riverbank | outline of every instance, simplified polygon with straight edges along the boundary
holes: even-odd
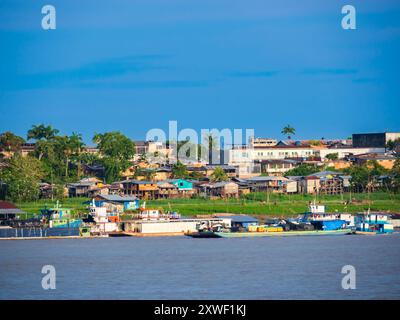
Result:
[[[221,199],[213,200],[196,198],[194,199],[163,199],[146,201],[147,207],[176,211],[185,216],[204,215],[209,214],[222,213],[249,214],[259,216],[268,216],[291,217],[303,213],[307,209],[309,202],[314,200],[314,196],[310,195],[287,195],[260,193],[252,193],[238,199]],[[370,207],[371,211],[400,212],[400,194],[396,194],[381,192],[369,194],[359,194],[327,195],[317,197],[317,201],[326,205],[327,212],[348,212],[352,213],[359,212],[366,210]],[[39,213],[44,206],[53,206],[56,202],[49,199],[43,199],[33,202],[17,203],[16,205],[22,210],[28,213],[28,216]],[[60,201],[62,205],[71,209],[76,213],[87,213],[87,198],[67,198]],[[347,203],[351,198],[352,203]]]

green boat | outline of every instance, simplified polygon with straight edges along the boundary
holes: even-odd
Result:
[[[72,217],[71,209],[67,208],[62,208],[57,200],[56,206],[52,208],[45,208],[40,211],[45,218],[50,228],[79,228],[82,224],[82,219],[77,219]]]
[[[301,231],[293,231],[271,232],[208,232],[210,231],[190,233],[186,235],[196,238],[234,238],[257,237],[276,237],[299,236],[314,236],[345,235],[354,233],[353,229],[347,228],[346,229],[330,230],[323,230]]]

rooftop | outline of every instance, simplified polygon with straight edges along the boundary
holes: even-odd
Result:
[[[103,198],[105,200],[113,202],[129,202],[134,201],[139,199],[135,196],[129,196],[111,195],[98,195],[97,197]]]

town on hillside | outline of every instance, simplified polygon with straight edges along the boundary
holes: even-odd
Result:
[[[218,163],[190,158],[172,159],[173,151],[168,141],[133,141],[117,131],[94,136],[95,146],[88,146],[83,143],[81,135],[63,136],[50,126],[38,125],[27,132],[28,142],[10,132],[0,134],[0,183],[1,189],[0,198],[19,202],[35,200],[40,198],[93,197],[100,195],[126,195],[145,200],[200,197],[213,199],[224,198],[236,198],[254,192],[265,192],[287,194],[316,194],[333,195],[348,192],[366,192],[398,190],[400,171],[398,156],[400,152],[400,133],[377,133],[353,134],[351,138],[330,140],[292,140],[294,129],[289,126],[288,140],[278,140],[270,138],[251,138],[246,145],[235,146],[219,151]],[[186,142],[178,142],[177,147],[183,146]]]

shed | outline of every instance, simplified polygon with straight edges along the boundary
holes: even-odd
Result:
[[[25,212],[24,212],[18,208],[12,203],[7,201],[0,201],[0,220],[4,220],[15,219],[17,214],[25,214]]]

